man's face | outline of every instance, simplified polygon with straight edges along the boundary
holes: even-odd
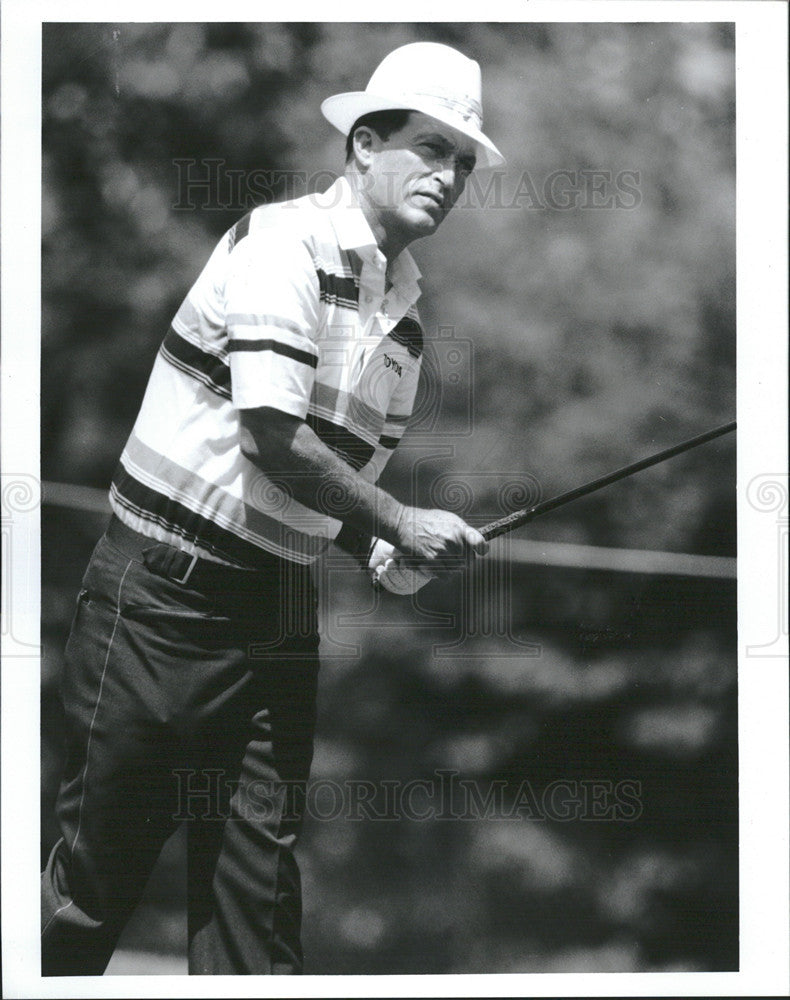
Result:
[[[405,244],[434,232],[458,199],[475,164],[474,143],[464,135],[422,113],[412,112],[405,126],[384,140],[371,131],[370,159],[363,186],[364,196],[376,217],[388,234]]]

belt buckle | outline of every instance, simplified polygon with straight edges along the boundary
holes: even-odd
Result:
[[[190,577],[198,560],[198,555],[194,553],[187,568],[182,577],[171,576],[171,579],[178,584],[186,584]]]

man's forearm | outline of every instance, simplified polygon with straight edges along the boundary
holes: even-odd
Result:
[[[328,447],[305,422],[274,411],[242,411],[241,447],[245,456],[279,485],[283,486],[293,498],[303,505],[337,519],[366,536],[381,536],[396,546],[401,542],[400,528],[405,514],[405,507],[385,491],[364,479]]]

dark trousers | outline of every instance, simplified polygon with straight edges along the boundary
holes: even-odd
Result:
[[[187,823],[189,968],[191,973],[296,973],[302,970],[300,878],[293,851],[301,825],[301,808],[313,750],[318,644],[315,595],[307,568],[273,558],[261,572],[226,571],[202,560],[186,584],[170,569],[175,550],[128,531],[116,520],[97,546],[85,576],[66,652],[63,693],[67,729],[64,772],[56,807],[61,833],[42,876],[42,974],[47,975],[102,974],[164,844],[179,822]]]

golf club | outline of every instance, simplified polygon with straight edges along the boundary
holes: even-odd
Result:
[[[480,528],[480,532],[486,539],[490,540],[515,529],[548,512],[651,466],[657,464],[736,429],[736,421],[732,421],[636,462],[623,467],[609,474],[530,507],[517,510]]]

